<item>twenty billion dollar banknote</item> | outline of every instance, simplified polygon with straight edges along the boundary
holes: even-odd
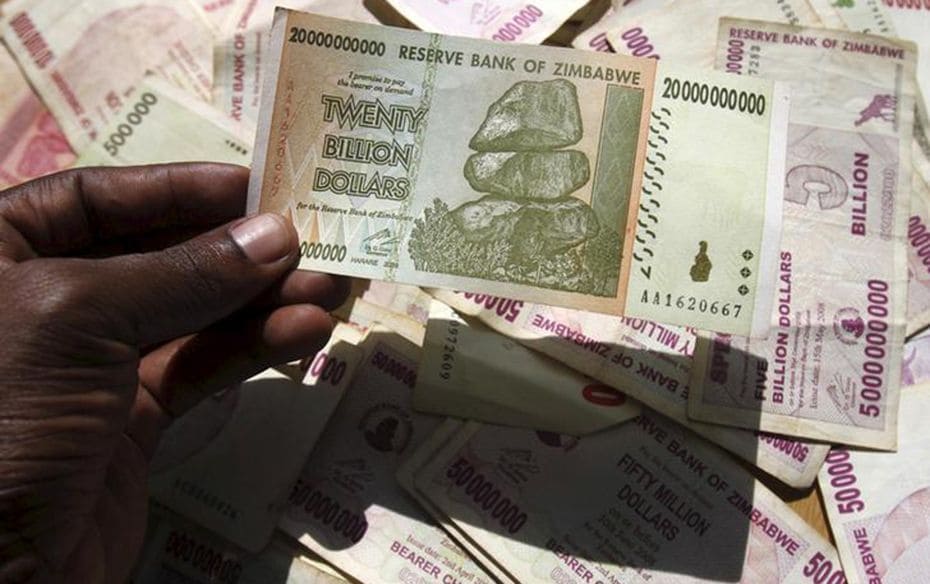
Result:
[[[674,68],[652,60],[483,41],[371,26],[280,9],[275,16],[250,192],[250,212],[279,212],[291,217],[301,236],[301,268],[425,286],[482,292],[529,301],[755,336],[766,334],[771,314],[775,259],[780,233],[788,97],[770,81]]]

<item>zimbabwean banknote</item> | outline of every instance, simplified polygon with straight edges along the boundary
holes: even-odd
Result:
[[[362,0],[249,0],[244,2],[240,0],[221,29],[215,45],[213,103],[239,124],[243,132],[253,133],[257,122],[261,91],[261,79],[264,69],[270,65],[266,52],[275,7],[279,6],[362,22],[377,23],[376,19],[363,7]]]
[[[849,450],[838,446],[829,454],[818,479],[831,529],[850,584],[915,584],[925,581],[930,559],[930,468],[926,463],[930,442],[930,435],[926,431],[926,424],[930,411],[930,386],[926,383],[903,390],[901,398],[900,432],[897,453],[887,453]]]
[[[671,0],[632,0],[628,2],[614,2],[597,21],[584,29],[572,42],[573,47],[588,50],[598,50],[602,52],[613,52],[609,44],[608,37],[609,33],[622,21],[670,4]]]
[[[835,1],[831,0],[808,0],[826,28],[847,29],[852,31],[889,36],[898,36],[882,0]]]
[[[197,161],[206,161],[248,165],[251,160],[251,141],[242,135],[234,123],[219,111],[196,97],[156,77],[147,77],[127,99],[123,108],[101,132],[100,139],[84,148],[76,162],[77,166],[98,165],[126,165]]]
[[[149,510],[145,541],[130,581],[134,584],[163,584],[170,582],[197,584],[233,583],[238,584],[341,584],[347,581],[315,558],[310,558],[294,549],[296,545],[286,541],[284,535],[277,535],[265,549],[255,554],[247,552],[216,535],[196,526],[154,503]]]
[[[770,82],[656,66],[654,61],[544,47],[494,43],[371,26],[281,10],[276,15],[271,50],[275,62],[266,79],[250,195],[250,210],[289,214],[301,235],[302,268],[428,286],[481,291],[532,301],[692,325],[717,331],[759,334],[768,329],[781,213],[780,181],[787,96]]]
[[[61,129],[48,109],[31,88],[14,59],[5,46],[0,45],[0,79],[4,80],[0,87],[0,190],[37,177],[67,168],[75,160],[75,155]]]
[[[688,384],[691,373],[696,335],[694,330],[635,318],[614,317],[478,294],[430,290],[441,300],[462,314],[476,317],[495,330],[511,338],[611,387],[622,389],[626,394],[669,417],[791,486],[804,489],[812,484],[829,449],[827,445],[771,434],[691,420],[687,417]]]
[[[423,31],[506,42],[539,44],[552,34],[578,10],[588,4],[588,0],[536,0],[529,2],[518,0],[509,0],[449,2],[437,2],[433,0],[387,0],[399,13]]]
[[[13,0],[4,6],[3,18],[0,22],[0,33],[30,82],[57,120],[73,148],[79,152],[90,142],[97,140],[102,129],[123,109],[125,96],[140,82],[146,73],[152,72],[205,100],[209,100],[212,83],[212,30],[201,9],[189,0],[83,0],[72,2],[60,2],[56,0]]]
[[[915,143],[914,168],[923,174],[926,181],[930,181],[930,119],[928,115],[928,93],[930,89],[930,33],[930,2],[923,0],[875,0],[832,2],[828,0],[812,0],[812,4],[828,28],[845,28],[857,32],[864,32],[909,40],[917,44],[918,56],[916,70],[918,93],[922,98],[917,101],[914,135]]]
[[[877,36],[730,19],[721,20],[717,67],[743,75],[759,75],[793,82],[787,170],[784,176],[785,224],[777,270],[779,283],[773,333],[764,340],[715,335],[700,342],[696,350],[689,409],[692,418],[840,443],[890,449],[895,445],[907,285],[907,253],[905,245],[911,182],[911,136],[914,106],[914,67],[916,52],[912,43]]]
[[[678,425],[649,411],[614,429],[578,439],[506,427],[469,423],[437,449],[428,441],[424,448],[435,452],[414,474],[414,488],[436,513],[442,513],[482,554],[478,557],[509,575],[508,580],[521,583],[698,582],[844,582],[836,550],[772,493],[720,451]]]
[[[925,153],[930,157],[930,32],[930,0],[883,0],[884,8],[894,28],[894,36],[910,40],[916,43],[918,47],[917,78],[919,92],[922,97],[919,109],[920,113],[921,131],[918,138]]]
[[[271,369],[239,385],[207,398],[174,423],[164,434],[151,464],[150,490],[154,499],[247,550],[257,551],[267,543],[279,518],[290,488],[326,423],[336,408],[361,361],[361,350],[342,340],[341,325],[327,346],[313,358],[302,383]]]
[[[413,402],[415,409],[436,414],[577,436],[592,433],[628,420],[639,414],[641,406],[618,390],[595,381],[550,358],[529,349],[479,323],[470,324],[447,305],[434,299],[431,308]]]
[[[360,344],[365,356],[360,367],[331,421],[327,425],[292,489],[279,527],[307,547],[352,577],[364,582],[457,582],[463,584],[490,584],[494,581],[458,546],[403,492],[394,477],[397,468],[442,422],[441,418],[412,411],[411,402],[420,356],[420,348],[385,328],[374,327]]]
[[[713,68],[717,25],[720,17],[734,17],[766,20],[806,26],[820,26],[821,21],[806,0],[676,0],[661,8],[628,16],[622,11],[612,23],[607,36],[608,44],[583,47],[603,51],[608,47],[621,54],[669,60],[673,62],[704,68]]]

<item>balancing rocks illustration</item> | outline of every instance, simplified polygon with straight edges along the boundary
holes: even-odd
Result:
[[[589,253],[577,252],[579,246],[597,237],[601,230],[594,210],[585,202],[570,195],[590,181],[590,164],[586,153],[568,148],[582,140],[583,128],[576,86],[568,81],[559,79],[541,82],[517,82],[489,107],[485,120],[468,144],[475,152],[465,162],[464,175],[473,191],[486,194],[451,210],[439,198],[415,225],[410,247],[417,269],[516,282],[529,282],[554,288],[577,289],[586,287],[584,280],[590,280]]]

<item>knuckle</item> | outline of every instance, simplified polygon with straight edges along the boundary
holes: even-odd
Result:
[[[167,264],[167,268],[176,273],[182,274],[184,286],[181,292],[188,296],[196,298],[212,298],[221,293],[226,287],[222,274],[223,270],[215,269],[224,262],[224,251],[217,244],[197,245],[182,244],[165,250],[163,256],[163,261]]]

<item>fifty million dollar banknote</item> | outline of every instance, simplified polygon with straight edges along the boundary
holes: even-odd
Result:
[[[778,86],[763,80],[677,69],[648,60],[543,47],[519,46],[377,27],[284,10],[277,11],[270,45],[273,62],[265,79],[249,210],[289,214],[301,235],[301,268],[433,287],[478,291],[512,298],[756,336],[767,332],[773,295],[775,258],[780,232],[787,98]]]

